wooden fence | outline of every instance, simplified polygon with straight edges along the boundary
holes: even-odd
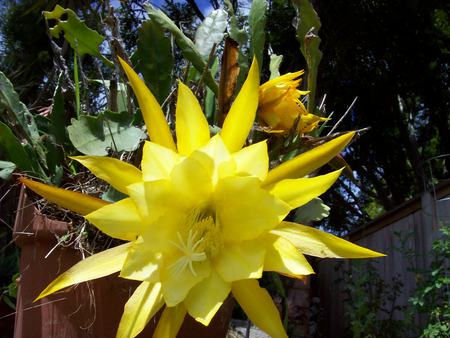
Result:
[[[416,287],[416,275],[408,269],[412,264],[414,268],[428,268],[433,258],[430,254],[432,243],[441,234],[438,230],[443,223],[450,224],[450,182],[447,182],[434,190],[406,203],[387,213],[372,222],[349,234],[348,238],[353,242],[380,252],[386,253],[388,257],[378,258],[376,265],[381,278],[387,283],[391,283],[393,278],[398,276],[403,284],[401,295],[396,300],[396,305],[408,305],[409,298]],[[349,266],[346,260],[341,267],[336,260],[324,259],[316,262],[317,276],[312,280],[314,294],[319,297],[323,310],[323,332],[326,337],[345,337],[344,330],[344,302],[345,296],[343,292],[344,284],[335,282],[343,277],[343,269]],[[415,253],[409,258],[398,250],[401,244],[400,238],[404,239],[403,248]],[[425,318],[416,315],[416,326],[423,326]],[[402,313],[396,310],[392,319],[402,319]],[[383,316],[380,312],[379,317]]]

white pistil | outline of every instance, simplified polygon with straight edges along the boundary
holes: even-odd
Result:
[[[207,256],[206,256],[205,252],[195,252],[203,240],[203,238],[201,238],[194,243],[197,233],[190,230],[187,238],[186,243],[183,239],[182,235],[177,231],[177,236],[180,243],[170,242],[179,249],[183,254],[179,259],[167,268],[173,268],[176,275],[180,274],[184,269],[188,266],[191,272],[195,276],[197,276],[193,266],[193,262],[200,262],[206,260]]]

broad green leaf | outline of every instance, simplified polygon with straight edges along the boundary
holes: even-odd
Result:
[[[279,68],[283,59],[283,55],[278,55],[274,53],[273,52],[270,56],[270,67],[269,65],[270,71],[270,80],[279,76],[280,76]]]
[[[33,115],[29,112],[26,106],[20,100],[18,95],[14,89],[13,85],[5,75],[4,73],[0,72],[0,113],[6,110],[10,117],[14,119],[20,126],[25,136],[29,142],[34,143],[38,142],[39,136],[38,129],[35,122]]]
[[[137,149],[141,140],[146,138],[146,134],[140,129],[135,127],[130,124],[131,120],[126,114],[115,114],[111,112],[106,112],[95,116],[82,115],[79,120],[72,119],[72,124],[67,127],[70,139],[76,149],[85,155],[102,156],[107,156],[109,148],[115,151],[132,151]]]
[[[192,41],[175,25],[175,23],[160,10],[147,3],[146,9],[150,18],[162,28],[169,31],[173,36],[184,57],[198,70],[200,74],[204,73],[204,80],[206,85],[217,95],[218,91],[218,86],[209,70],[205,71],[207,65],[205,60],[204,60]]]
[[[56,24],[49,29],[53,37],[58,38],[62,32],[64,37],[69,43],[73,50],[77,52],[80,57],[86,54],[98,57],[110,67],[114,67],[111,61],[107,60],[100,52],[99,47],[103,42],[105,38],[96,31],[87,27],[83,20],[79,19],[75,12],[70,9],[66,9],[58,5],[56,5],[53,11],[50,12],[44,11],[43,14],[46,20],[56,20]],[[67,19],[63,20],[63,15],[67,15]]]
[[[218,9],[212,11],[204,20],[199,27],[196,32],[195,39],[195,45],[201,56],[206,60],[207,60],[210,53],[212,49],[214,44],[219,44],[222,40],[224,36],[224,32],[227,27],[227,21],[228,17],[227,12],[222,9]]]
[[[7,180],[11,177],[11,175],[15,169],[16,167],[17,166],[13,163],[8,161],[0,161],[0,179]]]
[[[134,56],[136,63],[136,68],[143,76],[146,84],[161,105],[170,93],[172,81],[172,71],[174,64],[174,58],[172,52],[171,41],[170,36],[166,35],[160,25],[153,20],[145,20],[142,24],[138,31],[137,51]]]
[[[27,152],[24,147],[11,130],[6,124],[0,122],[0,147],[3,152],[6,156],[6,159],[12,162],[20,169],[27,172],[34,173],[42,177],[46,177],[33,154]]]
[[[265,41],[265,28],[266,22],[267,0],[253,0],[251,6],[249,14],[250,40],[250,47],[251,55],[256,57],[258,61],[260,71],[262,68],[264,51]]]
[[[321,26],[320,20],[310,1],[311,0],[291,0],[297,12],[297,23],[296,27],[297,31],[297,38],[300,44],[302,53],[307,63],[308,68],[307,83],[310,93],[308,97],[308,104],[307,108],[309,113],[314,113],[315,109],[315,99],[317,84],[317,73],[319,64],[322,58],[322,53],[319,49],[319,47],[321,40],[318,35],[318,32]]]
[[[326,217],[328,218],[330,207],[326,206],[320,198],[315,198],[303,206],[302,206],[296,210],[294,218],[296,223],[308,224],[313,221],[318,221]]]

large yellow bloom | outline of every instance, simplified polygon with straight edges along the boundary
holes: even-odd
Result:
[[[290,131],[298,119],[296,131],[300,134],[304,134],[312,131],[318,127],[319,123],[328,120],[308,112],[300,100],[301,96],[307,95],[309,91],[301,91],[297,89],[301,82],[300,76],[305,72],[302,70],[294,73],[287,73],[281,76],[275,78],[261,85],[259,89],[259,99],[258,116],[267,126],[267,131],[273,133],[286,133]]]
[[[264,271],[274,271],[293,277],[300,277],[314,272],[302,253],[320,257],[376,257],[381,255],[310,227],[283,221],[289,211],[302,205],[324,192],[337,178],[340,171],[312,178],[302,177],[329,161],[352,139],[353,133],[346,134],[299,156],[269,171],[266,141],[242,148],[253,123],[258,103],[259,74],[257,65],[253,63],[248,77],[227,116],[220,134],[210,138],[208,124],[195,97],[187,86],[179,84],[176,114],[176,145],[173,139],[161,109],[153,96],[133,70],[127,64],[122,63],[139,102],[151,141],[145,143],[140,169],[116,159],[105,157],[80,156],[74,158],[128,197],[118,202],[110,204],[89,196],[22,179],[23,183],[46,198],[83,215],[99,229],[110,236],[128,242],[94,255],[80,262],[54,280],[37,298],[43,297],[70,285],[112,274],[119,271],[121,278],[143,281],[127,302],[116,337],[134,337],[142,330],[156,312],[166,306],[153,337],[175,337],[187,313],[206,326],[231,292],[252,321],[273,337],[287,337],[276,308],[268,292],[259,286],[258,280]]]

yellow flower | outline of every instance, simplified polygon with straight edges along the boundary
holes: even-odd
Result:
[[[300,77],[305,72],[303,70],[293,73],[288,73],[268,81],[260,86],[259,91],[259,97],[258,116],[264,122],[267,127],[266,131],[272,133],[286,133],[291,130],[298,119],[296,131],[300,134],[308,133],[317,128],[320,122],[326,121],[327,119],[308,113],[304,105],[300,100],[301,96],[307,95],[310,91],[301,91],[297,89],[302,81]]]
[[[339,176],[341,170],[312,178],[302,177],[331,160],[352,138],[355,133],[348,133],[305,153],[269,171],[266,141],[243,147],[254,120],[258,102],[259,73],[256,60],[250,69],[248,77],[227,116],[220,134],[211,138],[207,122],[196,98],[189,88],[179,83],[176,113],[176,145],[173,139],[161,108],[135,72],[126,64],[121,62],[139,102],[151,141],[145,142],[140,169],[119,160],[105,157],[85,156],[73,157],[95,174],[129,197],[111,205],[92,197],[24,179],[23,183],[49,200],[82,214],[99,229],[110,236],[128,242],[94,255],[80,262],[58,277],[39,295],[39,299],[70,285],[120,272],[120,277],[140,281],[140,285],[126,303],[116,337],[136,337],[159,309],[165,307],[153,337],[175,337],[186,314],[207,326],[230,292],[231,292],[251,320],[272,337],[287,337],[277,310],[268,292],[259,286],[258,280],[264,271],[274,271],[297,278],[314,273],[303,254],[321,257],[378,257],[377,253],[307,226],[283,221],[288,213],[326,191]]]

